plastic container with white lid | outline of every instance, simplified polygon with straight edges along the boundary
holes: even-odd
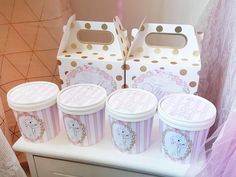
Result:
[[[150,145],[151,141],[151,134],[152,128],[153,118],[156,112],[157,106],[157,98],[153,94],[145,90],[128,88],[124,89],[118,90],[110,94],[107,99],[106,104],[107,109],[110,120],[111,127],[113,140],[114,145],[121,151],[131,154],[140,153],[148,149]]]
[[[102,140],[103,136],[104,129],[105,109],[105,103],[107,94],[105,88],[92,84],[76,84],[62,89],[58,95],[57,100],[59,109],[62,113],[65,127],[68,137],[71,142],[80,146],[87,146],[95,144]]]
[[[191,163],[199,161],[200,156],[204,149],[203,149],[210,127],[214,124],[216,115],[216,108],[212,103],[205,99],[201,97],[193,95],[187,94],[172,94],[162,98],[159,103],[158,108],[158,116],[160,120],[159,126],[162,143],[162,149],[165,155],[172,160],[183,163]]]
[[[57,106],[56,102],[57,96],[59,89],[57,85],[53,83],[44,81],[37,81],[33,82],[30,82],[18,85],[10,90],[7,94],[7,99],[9,106],[13,111],[15,116],[22,135],[26,139],[32,142],[45,142],[53,138],[58,134],[60,130],[58,114]]]

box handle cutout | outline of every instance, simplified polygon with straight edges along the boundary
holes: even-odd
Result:
[[[88,44],[109,45],[113,43],[114,39],[114,34],[109,31],[93,30],[86,30],[82,29],[77,32],[77,38],[81,43]]]
[[[164,33],[158,33],[152,32],[154,33],[150,33],[145,37],[145,41],[148,46],[153,47],[162,47],[169,48],[180,49],[185,47],[187,43],[187,38],[186,36],[182,34]]]

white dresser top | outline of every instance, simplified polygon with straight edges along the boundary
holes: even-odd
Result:
[[[65,133],[64,130],[54,139],[46,143],[32,143],[24,140],[22,137],[14,144],[13,149],[16,151],[25,152],[40,156],[82,162],[116,168],[123,169],[155,175],[172,176],[180,177],[184,176],[186,172],[190,165],[177,164],[165,158],[162,154],[159,147],[159,143],[157,142],[158,128],[158,121],[155,117],[152,135],[152,143],[150,148],[146,151],[142,153],[135,155],[128,154],[122,153],[116,149],[112,143],[110,131],[110,128],[106,120],[105,132],[105,136],[103,140],[97,144],[92,146],[86,147],[82,147],[76,146],[69,142]]]

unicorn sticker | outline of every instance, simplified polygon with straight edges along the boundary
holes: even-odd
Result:
[[[78,144],[76,143],[82,144],[86,136],[86,129],[84,125],[83,123],[82,125],[82,122],[73,118],[68,117],[64,117],[65,129],[66,127],[67,134],[69,138],[73,143]]]
[[[177,161],[178,160],[184,160],[190,154],[191,150],[191,144],[192,144],[188,136],[185,134],[177,130],[174,130],[166,129],[163,134],[162,141],[164,146],[164,150],[166,154],[167,155],[173,160]]]
[[[35,141],[42,138],[42,137],[44,133],[45,129],[43,121],[35,116],[28,113],[21,113],[23,114],[19,114],[18,118],[19,126],[22,131],[21,131],[25,138],[29,140],[34,142]]]
[[[124,124],[120,122],[113,122],[112,125],[112,131],[114,142],[115,145],[122,151],[128,151],[132,149],[135,143],[135,133],[129,126]]]

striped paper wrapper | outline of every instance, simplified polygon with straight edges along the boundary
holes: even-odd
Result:
[[[118,120],[115,119],[110,116],[110,121],[112,136],[114,145],[122,152],[124,152],[130,154],[135,154],[140,153],[145,151],[150,147],[151,141],[151,136],[153,120],[153,117],[145,120],[144,121],[134,122],[126,122]]]
[[[17,119],[17,122],[22,135],[26,140],[33,142],[45,142],[53,138],[59,133],[60,129],[58,111],[57,106],[55,103],[54,105],[46,109],[40,110],[39,111],[25,112],[14,111],[14,114]]]
[[[64,124],[67,134],[69,140],[73,143],[80,146],[87,146],[95,144],[102,140],[104,133],[104,132],[105,110],[103,109],[99,111],[92,114],[84,115],[72,115],[63,113],[63,116]]]
[[[162,151],[165,155],[165,156],[173,161],[181,163],[185,163],[185,164],[197,162],[202,159],[202,152],[204,152],[204,145],[206,141],[209,129],[205,129],[200,131],[189,131],[177,129],[170,126],[160,120],[159,127],[161,139],[161,147]]]

